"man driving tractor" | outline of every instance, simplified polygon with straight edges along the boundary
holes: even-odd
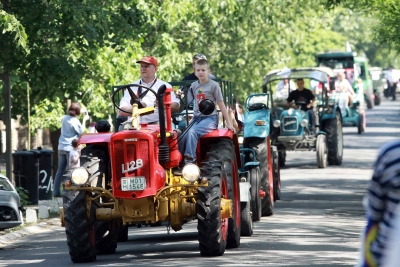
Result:
[[[287,99],[287,106],[291,107],[291,102],[295,100],[295,103],[304,102],[299,106],[301,106],[301,110],[302,110],[306,111],[309,115],[309,119],[310,129],[311,134],[315,134],[315,116],[313,108],[313,105],[315,101],[315,97],[309,89],[304,88],[304,79],[300,78],[299,77],[296,81],[297,86],[297,90],[290,92],[289,96]]]

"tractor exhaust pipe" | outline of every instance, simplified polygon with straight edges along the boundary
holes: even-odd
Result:
[[[164,107],[164,94],[167,88],[165,85],[161,85],[159,89],[157,94],[158,104],[159,115],[160,135],[161,141],[159,147],[159,162],[162,163],[169,162],[170,160],[170,151],[168,143],[166,141],[166,131]]]

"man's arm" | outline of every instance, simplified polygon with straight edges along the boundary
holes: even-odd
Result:
[[[310,102],[307,106],[307,108],[311,108],[313,106],[316,99],[314,96],[310,101]]]
[[[291,92],[288,97],[287,100],[286,106],[287,105],[289,107],[291,102],[293,101],[293,96],[292,92]]]
[[[171,98],[172,102],[171,107],[171,112],[174,113],[179,112],[180,103],[180,99],[178,98],[177,97],[173,90],[171,93]],[[172,89],[172,86],[171,87]]]

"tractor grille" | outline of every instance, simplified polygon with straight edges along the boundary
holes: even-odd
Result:
[[[283,122],[282,126],[284,131],[286,131],[293,132],[298,130],[298,122],[297,117],[293,116],[287,116],[283,118]]]
[[[18,217],[16,211],[12,208],[5,206],[0,206],[0,221],[18,221]]]
[[[127,177],[144,176],[146,179],[146,187],[151,187],[150,170],[149,145],[148,140],[139,140],[134,143],[129,143],[118,140],[114,142],[115,165],[116,171],[117,187],[120,191],[121,187],[121,177]],[[127,170],[126,164],[132,161],[136,163],[138,159],[141,159],[143,163],[143,167],[135,170],[124,173],[122,173],[122,169]]]

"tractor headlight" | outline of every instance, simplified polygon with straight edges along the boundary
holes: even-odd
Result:
[[[276,120],[273,122],[273,126],[276,128],[279,128],[281,123],[280,120]]]
[[[238,138],[238,142],[239,144],[243,144],[244,139],[243,136],[239,136]]]
[[[89,173],[88,172],[85,168],[81,167],[80,167],[73,170],[72,171],[71,175],[71,179],[73,183],[79,186],[84,184],[88,181],[89,177]]]
[[[300,124],[302,127],[306,127],[308,125],[308,121],[305,119],[303,119]]]
[[[199,178],[200,174],[200,170],[198,166],[190,163],[185,165],[182,170],[182,175],[185,180],[189,182],[193,182],[197,180]]]

